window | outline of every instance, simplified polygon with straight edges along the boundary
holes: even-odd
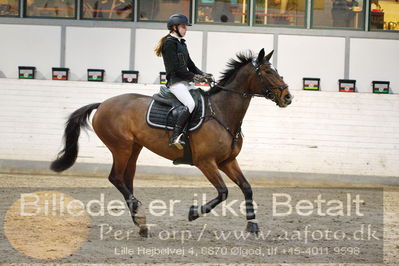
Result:
[[[364,0],[314,0],[312,8],[313,20],[312,27],[334,28],[364,29]]]
[[[376,0],[371,0],[370,21],[370,30],[399,30],[399,2],[394,0],[386,0],[382,1]]]
[[[139,11],[138,20],[145,21],[145,20],[156,21],[166,21],[173,14],[180,13],[185,15],[189,18],[190,10],[190,0],[140,0],[138,4],[139,4],[138,9]]]
[[[255,15],[255,24],[268,25],[300,26],[305,26],[306,0],[256,0]]]
[[[221,23],[225,23],[248,24],[248,5],[251,0],[197,0],[197,22]]]
[[[82,0],[82,18],[92,19],[96,19],[125,20],[133,20],[133,8],[134,4],[133,0]]]
[[[0,0],[0,16],[19,16],[19,0]]]
[[[26,8],[25,15],[28,17],[52,17],[71,18],[75,17],[76,4],[76,0],[26,0],[25,3]]]

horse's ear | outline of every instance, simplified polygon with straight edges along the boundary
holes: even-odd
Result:
[[[265,57],[267,58],[265,58],[267,62],[269,62],[271,57],[272,57],[272,56],[274,52],[274,50],[273,50]]]
[[[263,47],[260,51],[256,61],[257,64],[259,65],[263,64],[264,60],[263,62],[265,54],[264,48]]]

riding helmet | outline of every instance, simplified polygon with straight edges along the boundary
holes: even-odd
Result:
[[[172,26],[177,25],[183,24],[186,25],[191,26],[188,19],[185,15],[181,14],[174,14],[170,16],[167,22],[167,28],[170,30],[172,30]]]

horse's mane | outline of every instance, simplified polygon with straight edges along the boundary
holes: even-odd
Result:
[[[252,51],[249,50],[244,52],[240,52],[236,54],[237,59],[232,58],[228,61],[227,65],[227,69],[226,69],[221,73],[222,75],[219,81],[218,80],[218,85],[223,86],[227,85],[236,75],[239,69],[245,65],[253,61],[255,57],[255,56]],[[216,86],[211,88],[208,92],[209,95],[215,94],[221,90],[220,87]]]

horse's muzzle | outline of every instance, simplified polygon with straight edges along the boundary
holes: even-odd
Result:
[[[292,99],[295,97],[289,93],[284,97],[284,102],[286,106],[290,105],[292,103]]]

